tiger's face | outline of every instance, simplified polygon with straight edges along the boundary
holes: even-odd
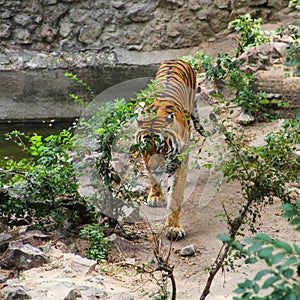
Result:
[[[164,173],[171,174],[177,169],[180,162],[178,159],[178,155],[182,152],[186,143],[178,135],[174,129],[177,126],[182,127],[173,117],[167,116],[158,116],[154,118],[142,121],[138,121],[138,132],[136,138],[138,144],[146,167],[151,173],[158,183],[160,182]]]

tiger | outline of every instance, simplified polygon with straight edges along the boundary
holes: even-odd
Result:
[[[188,63],[178,59],[165,61],[159,66],[155,78],[155,82],[160,86],[153,100],[146,104],[137,119],[138,126],[136,137],[136,141],[139,147],[150,182],[150,191],[147,200],[147,204],[152,207],[164,206],[167,201],[168,212],[165,227],[167,238],[171,240],[178,240],[185,237],[186,233],[181,224],[180,219],[187,175],[188,151],[191,129],[191,121],[194,104],[196,85],[196,73]],[[167,190],[166,202],[162,189],[162,183],[166,173]]]

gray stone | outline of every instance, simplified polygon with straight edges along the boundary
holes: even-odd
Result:
[[[200,4],[199,0],[190,0],[189,3],[189,9],[194,10],[192,11],[196,11],[200,10],[201,6],[201,2]]]
[[[31,16],[26,14],[18,14],[20,15],[16,15],[14,19],[16,23],[16,24],[24,26],[27,26],[32,20]]]
[[[178,7],[182,7],[184,3],[184,0],[165,0],[166,4],[173,5]]]
[[[238,117],[236,121],[239,124],[244,125],[248,125],[252,124],[255,120],[255,118],[251,115],[247,113],[243,112],[238,116]]]
[[[217,7],[221,9],[228,9],[230,7],[230,3],[232,2],[225,0],[215,0],[214,2]]]
[[[81,273],[86,275],[87,274],[91,273],[94,269],[95,271],[95,266],[97,265],[97,261],[81,257],[82,256],[77,255],[72,259],[70,267],[77,272]]]
[[[79,41],[83,43],[88,44],[94,43],[98,41],[100,36],[102,32],[102,25],[97,22],[90,22],[89,24],[81,28],[78,38]]]
[[[25,64],[25,66],[31,69],[35,69],[37,68],[41,69],[49,67],[49,57],[47,54],[43,53],[39,53],[35,55],[30,61]]]
[[[10,234],[4,233],[0,233],[0,249],[1,251],[5,251],[7,248],[12,238],[12,235]]]
[[[7,279],[1,272],[0,274],[0,284],[6,282],[7,280]]]
[[[20,44],[29,44],[33,41],[31,41],[31,36],[30,32],[26,29],[20,28],[15,31],[16,42]]]
[[[76,24],[80,24],[84,22],[86,20],[90,20],[91,16],[91,12],[89,10],[77,8],[76,8],[69,10],[69,17],[72,23]]]
[[[81,49],[87,45],[92,48],[102,46],[104,41],[106,46],[139,51],[149,51],[165,49],[172,49],[196,46],[201,42],[216,39],[215,34],[226,34],[222,32],[227,26],[228,22],[236,16],[248,12],[265,17],[264,22],[271,20],[279,20],[293,9],[287,8],[285,0],[276,1],[258,0],[247,1],[241,0],[230,1],[220,0],[211,1],[207,0],[172,0],[156,1],[118,0],[110,1],[104,0],[90,1],[68,0],[61,1],[55,0],[45,0],[42,5],[37,1],[32,0],[24,1],[2,0],[0,16],[3,21],[0,27],[0,41],[1,49],[16,46],[21,48],[25,44],[28,49],[32,50],[49,51]],[[132,43],[130,38],[124,39],[124,30],[131,36],[143,36]],[[299,19],[296,15],[288,14],[291,21]],[[99,23],[100,30],[94,26],[89,26],[94,22]],[[131,26],[138,23],[137,27]],[[172,29],[171,23],[175,24]],[[92,33],[95,27],[96,32]]]
[[[125,2],[123,1],[113,1],[112,4],[113,7],[117,9],[124,8],[125,4]]]
[[[143,5],[137,4],[139,5],[132,6],[129,11],[128,14],[128,18],[133,22],[146,22],[152,19],[153,20],[155,7],[153,6],[149,6]]]
[[[11,35],[11,26],[7,24],[0,24],[0,38],[9,38]]]
[[[35,41],[39,41],[49,43],[53,42],[58,33],[58,30],[52,26],[48,24],[45,24],[38,28],[38,29],[34,37]]]
[[[36,16],[35,16],[33,20],[34,20],[35,23],[40,24],[43,20],[43,16],[42,15],[38,15]]]
[[[3,300],[16,300],[31,299],[31,296],[27,294],[26,290],[21,286],[6,286],[8,287],[4,287],[2,291]]]
[[[1,20],[2,19],[7,19],[11,18],[12,14],[11,11],[10,11],[6,9],[4,11],[0,13]]]
[[[52,5],[57,3],[59,1],[57,0],[43,0],[43,4],[46,5]]]
[[[82,298],[82,296],[80,292],[80,291],[75,288],[71,290],[66,297],[65,296],[63,300],[76,300],[78,298]]]
[[[33,268],[38,267],[49,261],[48,260],[48,256],[39,249],[34,247],[29,244],[22,244],[22,242],[14,241],[9,244],[8,248],[3,255],[0,262],[0,266],[4,269],[11,269],[16,268],[17,270],[21,270]]]
[[[87,281],[97,283],[103,285],[104,285],[104,277],[102,275],[98,275],[96,276],[90,277],[85,280]]]
[[[69,36],[72,31],[73,27],[74,29],[74,24],[70,23],[62,23],[60,27],[60,28],[59,32],[61,36],[65,38]]]
[[[181,249],[180,255],[184,257],[191,256],[195,254],[196,252],[195,246],[192,244],[187,246],[186,246]]]

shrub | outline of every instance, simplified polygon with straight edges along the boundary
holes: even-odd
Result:
[[[111,249],[111,242],[108,238],[104,237],[103,226],[99,224],[90,224],[83,227],[85,228],[81,230],[80,235],[81,238],[85,238],[89,240],[90,241],[86,254],[88,258],[95,260],[99,263],[104,259],[107,258],[108,253]]]
[[[253,238],[246,241],[251,245],[242,252],[247,256],[245,262],[248,264],[254,264],[261,260],[266,266],[264,269],[259,270],[253,279],[247,279],[243,282],[239,283],[235,293],[241,295],[233,297],[234,300],[260,300],[298,299],[300,294],[300,247],[296,244],[292,244],[276,239],[272,239],[269,235],[260,233]],[[289,203],[281,206],[284,218],[291,219],[289,225],[294,226],[296,231],[300,231],[300,199],[294,204]]]
[[[12,224],[19,219],[23,218],[27,215],[36,219],[42,224],[46,219],[50,219],[54,220],[57,226],[64,226],[66,220],[89,220],[93,219],[93,214],[92,210],[78,194],[78,188],[69,155],[72,145],[73,139],[71,131],[64,130],[59,134],[46,137],[36,134],[31,136],[27,136],[17,131],[7,134],[8,139],[16,139],[21,149],[27,153],[27,157],[17,161],[11,158],[5,158],[0,161],[0,179],[1,193],[6,196],[0,198],[0,213],[2,217],[6,217],[10,219]]]
[[[256,19],[252,19],[250,14],[248,12],[247,14],[240,16],[236,19],[228,23],[228,28],[234,27],[234,30],[238,33],[240,33],[240,37],[236,51],[237,56],[241,55],[245,50],[251,47],[261,45],[271,40],[268,36],[267,36],[260,30],[261,26],[261,18]]]

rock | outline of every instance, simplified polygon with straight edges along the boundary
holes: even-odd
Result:
[[[125,2],[123,1],[113,1],[112,4],[113,7],[117,9],[124,8]]]
[[[252,124],[255,120],[255,118],[251,115],[247,113],[243,112],[238,116],[238,117],[236,121],[238,124],[245,125],[245,126],[248,125]]]
[[[31,21],[31,16],[26,14],[18,14],[20,15],[16,15],[14,19],[17,24],[23,26],[23,27],[28,25]]]
[[[201,6],[200,2],[197,0],[189,0],[189,9],[195,11],[196,11],[200,10]]]
[[[30,5],[25,1],[6,0],[8,1],[0,1],[1,8],[0,41],[1,49],[5,48],[9,49],[15,46],[21,48],[24,43],[30,50],[53,51],[58,51],[64,42],[67,50],[80,49],[86,46],[86,42],[90,40],[89,47],[98,47],[105,39],[109,46],[129,50],[133,48],[148,51],[189,47],[197,47],[200,41],[207,41],[226,29],[228,22],[236,16],[248,12],[264,18],[264,23],[272,20],[289,19],[293,22],[299,18],[295,15],[288,14],[294,9],[287,7],[286,0],[271,0],[235,1],[218,0],[212,1],[204,0],[200,1],[194,0],[163,0],[157,1],[117,0],[111,1],[103,0],[91,1],[65,0],[45,0],[42,5],[37,1],[30,0]],[[124,32],[125,24],[132,36],[145,30],[146,35],[138,44],[129,44],[124,39]],[[173,29],[169,38],[167,36],[167,25],[172,24],[179,24],[178,29]],[[100,25],[102,31],[93,32],[94,22]],[[20,38],[16,40],[16,32]],[[110,31],[113,24],[114,30]],[[38,40],[38,44],[33,42]]]
[[[224,0],[215,0],[215,4],[218,8],[223,9],[228,9],[230,6],[230,1]]]
[[[151,6],[143,5],[137,4],[139,5],[132,6],[128,13],[128,15],[127,17],[133,22],[146,22],[152,19],[153,19],[154,15],[155,6]]]
[[[38,28],[34,37],[34,41],[49,43],[52,43],[55,39],[58,33],[58,30],[52,26],[48,24],[45,24]]]
[[[9,38],[11,35],[11,26],[7,24],[0,24],[0,38]]]
[[[12,235],[10,234],[4,233],[0,233],[0,251],[5,251],[7,248],[12,238]]]
[[[90,277],[85,280],[91,282],[92,282],[104,285],[104,277],[102,275],[98,275],[96,276]]]
[[[37,68],[37,67],[41,69],[46,68],[50,65],[48,59],[49,56],[43,53],[39,53],[33,57],[29,62],[25,64],[27,68],[33,69]]]
[[[42,231],[36,230],[30,230],[32,231],[28,231],[22,234],[17,236],[15,240],[20,241],[24,244],[29,244],[35,247],[40,246],[41,243],[50,239],[50,236],[41,232]],[[28,226],[25,226],[22,228],[26,228]]]
[[[48,260],[48,256],[39,249],[34,247],[29,244],[24,244],[19,241],[10,242],[8,248],[3,255],[0,264],[1,267],[5,269],[11,269],[16,268],[14,269],[21,270],[28,269],[38,267],[49,261]]]
[[[195,254],[196,252],[196,250],[193,244],[186,246],[181,249],[180,255],[184,257],[191,256]]]
[[[72,259],[71,264],[71,268],[77,272],[87,275],[88,274],[95,270],[95,266],[97,265],[97,261],[81,257],[82,256],[77,255]]]
[[[89,44],[94,43],[98,41],[100,36],[102,32],[102,27],[101,23],[95,22],[89,22],[89,24],[81,28],[78,39],[81,42],[85,44]]]
[[[98,283],[89,283],[87,282],[83,283],[83,278],[79,277],[78,278],[74,277],[70,278],[69,276],[65,281],[61,281],[61,278],[51,279],[50,280],[46,279],[34,287],[30,290],[30,294],[34,300],[62,299],[66,300],[81,299],[85,300],[106,299],[104,295],[104,287],[96,284]]]
[[[69,292],[69,294],[62,300],[76,300],[78,298],[82,298],[82,296],[80,292],[80,291],[75,288]]]
[[[70,23],[63,23],[61,27],[60,28],[59,32],[61,36],[65,38],[69,36],[72,31],[73,27],[74,29],[74,24]]]
[[[0,284],[5,282],[7,279],[1,272],[0,275]]]
[[[17,286],[11,285],[13,286],[7,286],[3,288],[2,293],[3,300],[16,300],[31,299],[31,296],[27,294],[27,293],[23,286]]]

